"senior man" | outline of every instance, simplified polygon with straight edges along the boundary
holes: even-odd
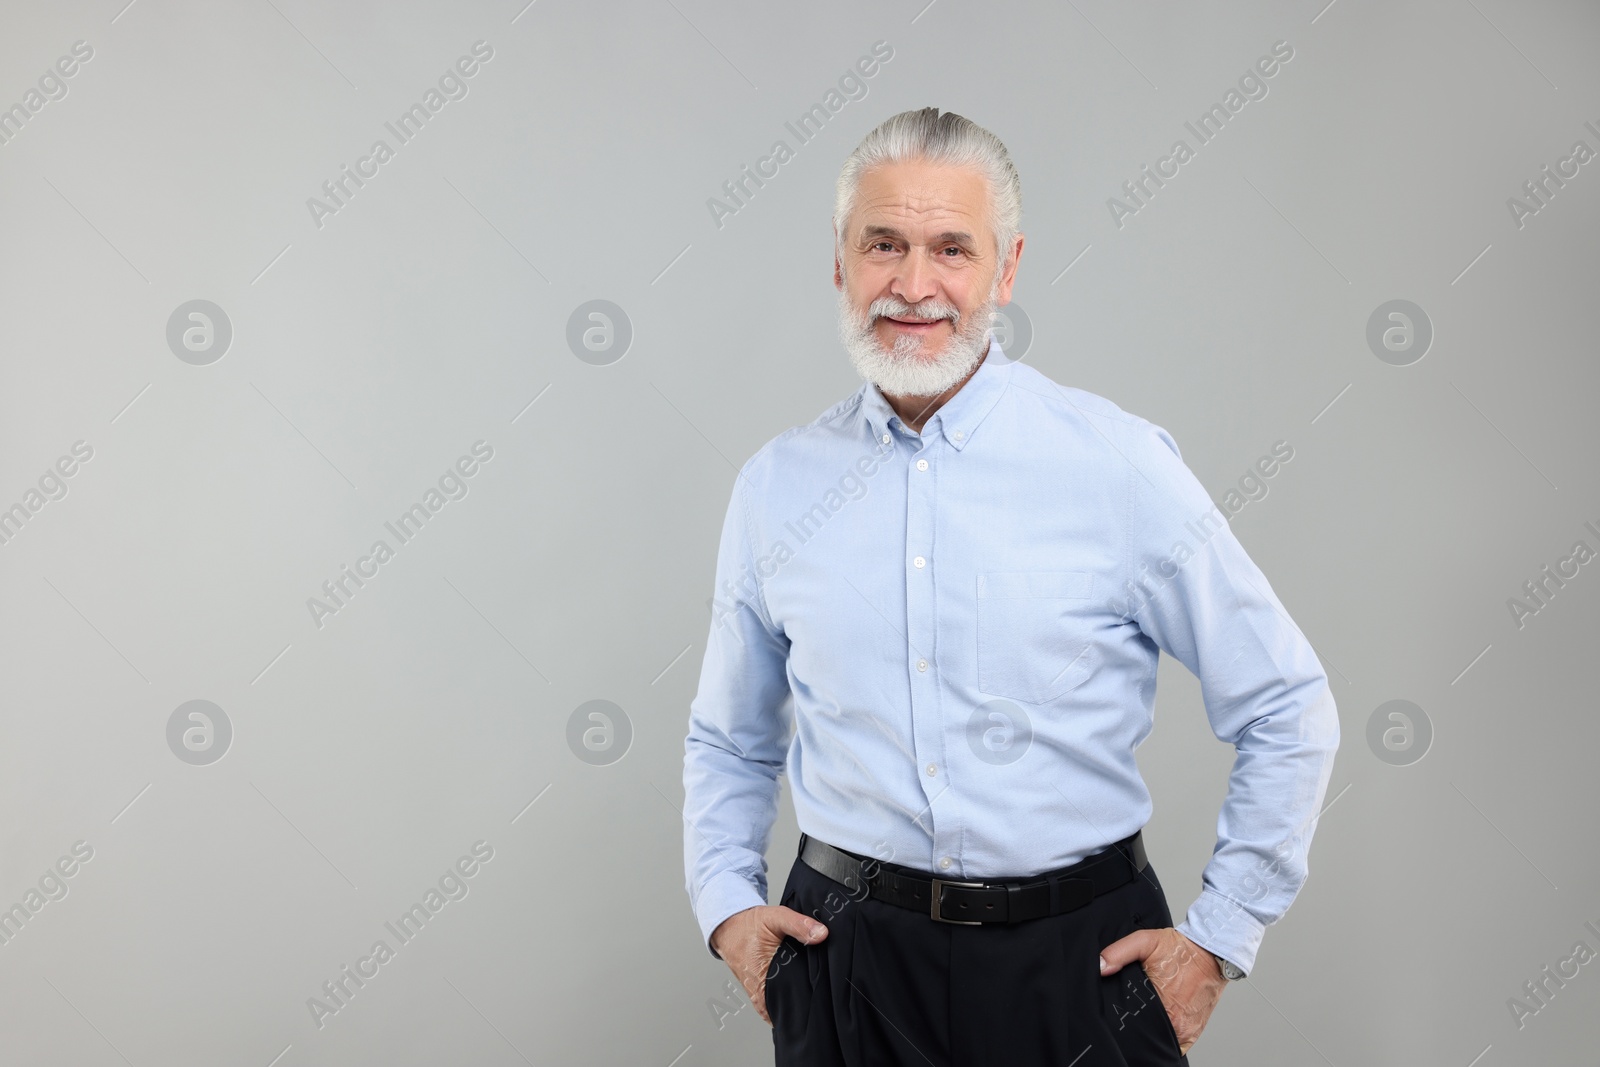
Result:
[[[1314,653],[1161,427],[1008,358],[989,330],[995,308],[1009,302],[1022,249],[1019,177],[1001,141],[964,117],[930,108],[897,114],[869,133],[845,162],[837,185],[834,270],[844,346],[865,383],[849,398],[771,440],[740,469],[720,536],[712,624],[685,745],[685,851],[689,897],[711,953],[727,962],[772,1030],[778,1065],[963,1064],[1182,1065],[1228,981],[1251,972],[1265,927],[1280,919],[1298,892],[1340,731],[1326,676]],[[1149,732],[1161,650],[1197,674],[1213,733],[1237,751],[1201,891],[1176,929],[1140,833],[1153,808],[1133,753]],[[766,852],[782,773],[788,772],[802,841],[778,905],[766,905]]]

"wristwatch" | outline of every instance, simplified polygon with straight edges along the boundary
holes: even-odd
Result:
[[[1230,981],[1235,981],[1246,977],[1245,972],[1231,962],[1216,954],[1211,953],[1218,964],[1224,978]]]

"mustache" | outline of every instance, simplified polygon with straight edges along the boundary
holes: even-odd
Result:
[[[880,297],[872,302],[866,310],[866,317],[869,322],[885,317],[934,321],[947,318],[953,325],[958,325],[961,317],[959,308],[952,304],[930,298],[913,305],[892,297]]]

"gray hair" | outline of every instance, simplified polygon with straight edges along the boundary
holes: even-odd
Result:
[[[1021,225],[1020,177],[1003,142],[988,130],[958,114],[930,107],[897,113],[869,132],[846,160],[838,177],[834,218],[843,239],[862,175],[875,166],[914,160],[976,168],[987,180],[997,254],[1002,259],[1001,268],[1009,261],[1009,250]]]

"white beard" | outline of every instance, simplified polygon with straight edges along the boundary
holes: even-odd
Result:
[[[931,298],[913,306],[893,297],[881,297],[870,304],[864,313],[858,314],[850,303],[847,284],[839,292],[840,336],[856,372],[886,394],[915,397],[936,397],[961,380],[981,361],[989,348],[989,329],[994,315],[997,286],[993,286],[988,299],[963,322],[956,306]],[[929,319],[940,317],[950,319],[955,330],[938,354],[930,358],[923,355],[928,342],[926,337],[899,335],[892,349],[884,349],[874,332],[875,319],[884,316]]]

